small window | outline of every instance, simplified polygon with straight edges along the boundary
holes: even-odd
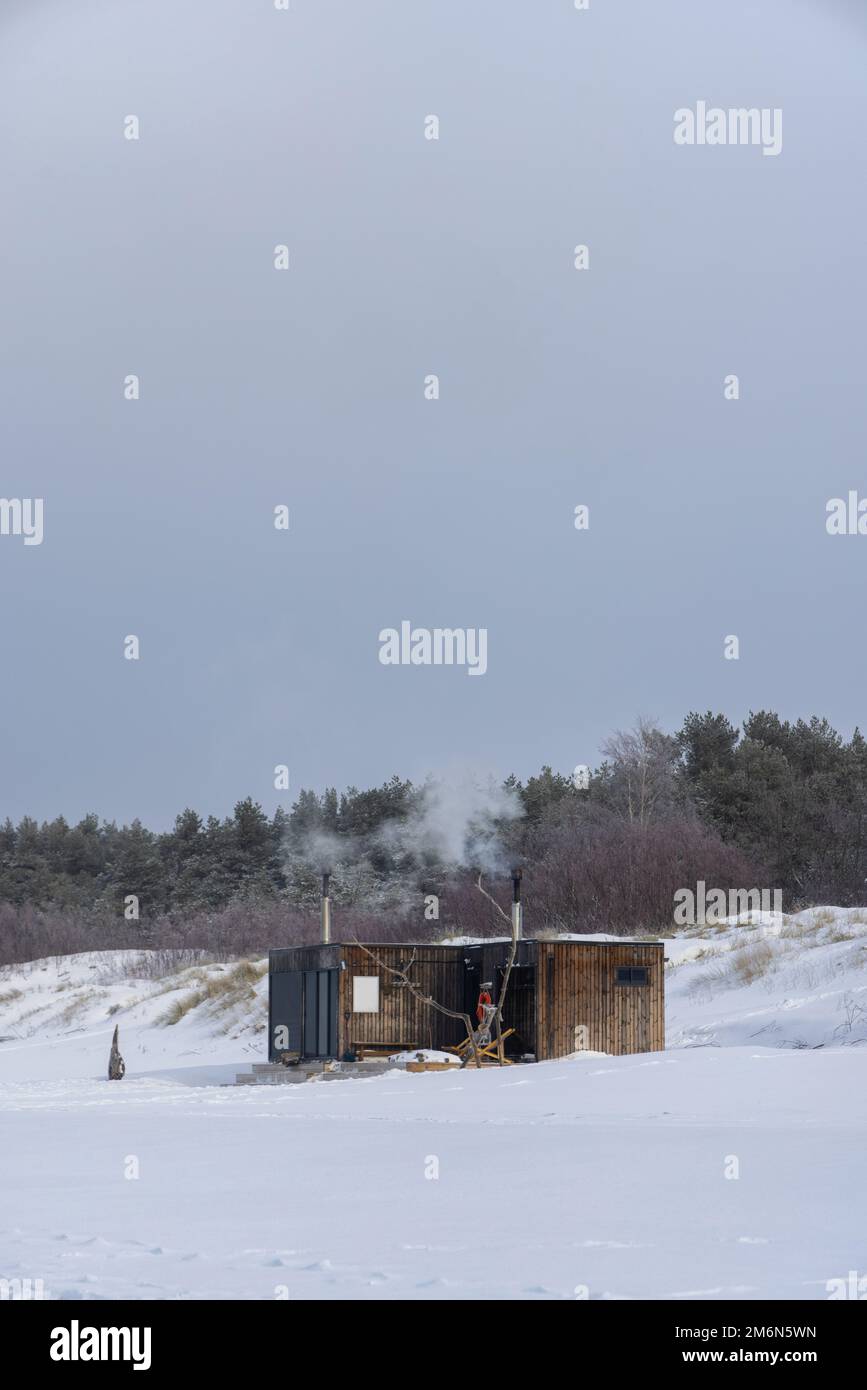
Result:
[[[378,976],[353,976],[353,1013],[379,1013],[379,986],[380,982]]]
[[[615,981],[616,985],[635,986],[645,986],[648,982],[648,973],[647,968],[641,967],[617,967]]]

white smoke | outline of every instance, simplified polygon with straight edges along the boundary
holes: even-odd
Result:
[[[353,838],[322,829],[316,829],[307,833],[303,839],[302,852],[311,869],[321,876],[345,860],[353,858],[359,851]]]
[[[519,819],[524,812],[518,793],[489,777],[463,771],[427,778],[414,811],[406,820],[394,820],[381,827],[376,839],[394,852],[409,853],[419,859],[430,859],[445,866],[477,868],[488,873],[497,873],[509,868],[501,838],[502,825]]]
[[[507,873],[511,867],[502,838],[503,829],[524,815],[520,795],[491,776],[462,770],[430,776],[415,792],[408,816],[388,820],[367,836],[338,833],[322,828],[311,829],[291,847],[287,844],[285,866],[295,899],[313,907],[318,901],[322,872],[332,872],[332,891],[335,901],[384,910],[405,907],[418,900],[418,877],[426,868],[440,870],[471,868],[491,877]],[[386,875],[377,865],[381,850],[396,866]]]

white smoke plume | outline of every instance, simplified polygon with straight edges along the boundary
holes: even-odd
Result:
[[[476,868],[490,874],[509,869],[500,835],[502,824],[517,820],[523,815],[523,808],[517,792],[502,785],[493,778],[465,772],[428,777],[422,788],[416,809],[408,819],[388,822],[380,830],[377,837],[381,843],[394,851],[411,854],[420,859],[430,859],[444,865]]]
[[[338,900],[374,907],[398,906],[417,897],[416,875],[426,866],[448,869],[471,868],[491,877],[507,873],[511,867],[502,839],[502,829],[524,815],[520,796],[491,776],[463,770],[429,776],[415,794],[409,815],[384,822],[368,836],[357,837],[320,828],[310,830],[287,854],[287,871],[296,894],[312,906],[318,899],[320,877],[323,871],[333,872],[332,889]],[[384,851],[397,867],[384,877],[374,865],[378,850]]]

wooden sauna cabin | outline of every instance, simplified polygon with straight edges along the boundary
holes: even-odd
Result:
[[[305,1059],[352,1059],[368,1049],[450,1048],[466,1036],[461,1022],[442,1015],[415,998],[392,970],[406,967],[414,951],[413,983],[447,1008],[468,1012],[473,1020],[481,986],[489,982],[496,1003],[511,943],[504,938],[475,945],[428,944],[370,945],[376,961],[357,944],[326,943],[272,950],[269,955],[269,1060],[290,1062]],[[590,1049],[615,1055],[664,1050],[664,943],[624,939],[615,941],[521,939],[507,994],[503,1028],[515,1028],[505,1047],[510,1058],[543,1061]]]

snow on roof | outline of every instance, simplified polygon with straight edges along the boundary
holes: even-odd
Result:
[[[655,945],[662,944],[661,938],[654,936],[643,936],[631,937],[600,933],[582,934],[563,933],[553,936],[541,938],[531,937],[521,937],[522,941],[534,944],[542,943],[579,942],[588,944],[639,945]],[[511,943],[511,936],[493,937],[481,937],[461,936],[444,939],[436,944],[464,946],[493,944],[501,942]]]

